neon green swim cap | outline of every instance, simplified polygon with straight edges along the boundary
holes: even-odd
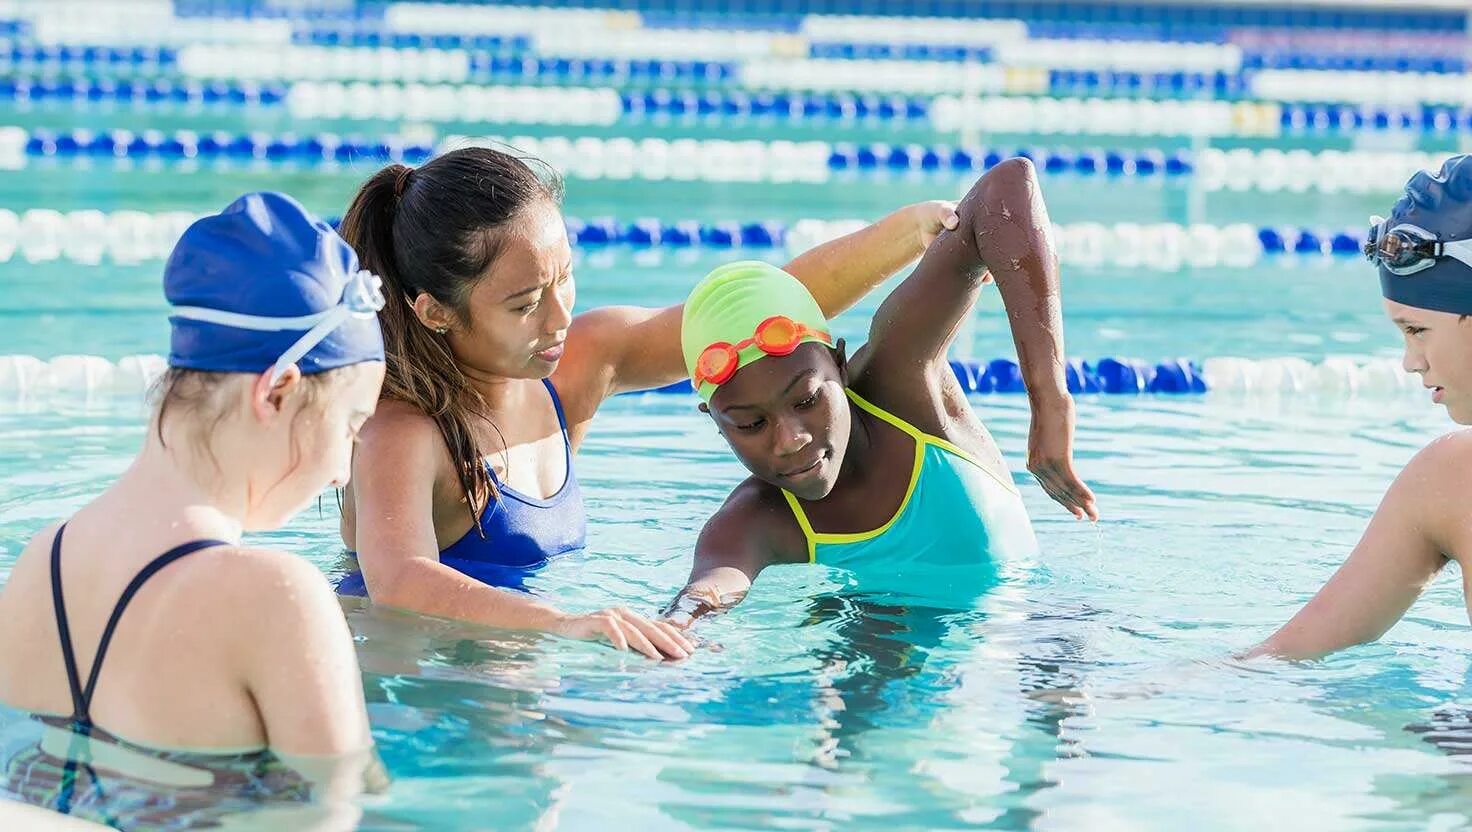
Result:
[[[802,343],[815,342],[831,344],[832,339],[821,309],[806,287],[792,275],[777,267],[761,261],[738,261],[718,267],[693,288],[684,305],[681,334],[682,351],[688,371],[700,397],[708,402],[719,385],[729,379],[734,372],[767,355],[787,355]]]

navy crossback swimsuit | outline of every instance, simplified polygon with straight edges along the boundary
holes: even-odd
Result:
[[[520,588],[528,571],[538,568],[556,557],[584,549],[586,542],[586,517],[581,490],[576,476],[565,414],[557,392],[549,380],[542,381],[551,398],[563,438],[566,476],[563,484],[553,495],[544,499],[525,494],[501,483],[487,461],[485,466],[500,496],[480,514],[478,525],[440,552],[440,562],[470,577],[491,585]],[[338,583],[340,594],[363,596],[367,593],[361,570],[354,569]]]
[[[231,544],[216,540],[197,540],[176,546],[145,565],[122,592],[103,631],[85,686],[82,684],[64,601],[61,571],[61,548],[66,525],[62,524],[54,539],[51,554],[51,584],[54,611],[73,707],[70,723],[71,731],[82,737],[91,737],[95,727],[90,714],[90,708],[109,645],[121,618],[129,604],[146,582],[162,569],[184,557],[201,550]],[[79,766],[90,769],[90,764],[69,758],[64,769],[57,807],[63,813],[69,812]],[[96,773],[88,771],[89,776],[96,781]]]

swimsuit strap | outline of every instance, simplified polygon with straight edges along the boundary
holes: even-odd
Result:
[[[85,730],[91,727],[90,706],[109,645],[122,616],[134,596],[153,575],[177,560],[202,549],[231,545],[223,541],[206,539],[187,542],[171,549],[146,564],[125,588],[114,608],[101,637],[85,688],[80,683],[79,668],[76,659],[63,597],[61,573],[61,546],[66,524],[62,524],[53,541],[51,563],[51,581],[54,607],[74,710],[72,719]]]
[[[559,423],[560,428],[566,436],[568,430],[564,410],[558,394],[554,386],[549,379],[542,379],[542,382],[546,388],[551,398]]]
[[[806,513],[797,497],[784,489],[782,493],[802,530],[807,544],[809,562],[816,562],[816,548],[819,543],[857,543],[877,537],[888,531],[906,510],[919,483],[927,447],[937,447],[973,465],[1010,492],[1018,493],[1017,487],[984,465],[970,453],[944,438],[925,433],[907,421],[870,402],[851,389],[845,388],[848,398],[859,408],[910,436],[915,443],[914,461],[909,474],[909,483],[899,508],[884,524],[870,531],[858,533],[821,533],[814,530]]]
[[[851,389],[845,388],[846,395],[861,409],[889,424],[922,443],[938,438],[926,434],[905,420],[889,412],[870,402]]]
[[[925,449],[933,438],[922,432],[906,421],[872,404],[850,389],[845,388],[846,394],[855,405],[911,437],[915,445],[913,462],[908,475],[909,481],[900,506],[886,522],[877,528],[866,532],[848,534],[816,532],[796,496],[783,489],[782,493],[797,520],[806,540],[809,563],[816,563],[816,547],[819,542],[857,542],[879,536],[888,530],[905,511],[918,483],[923,464]]]
[[[554,386],[549,379],[541,379],[542,383],[549,394],[559,423],[559,428],[564,440],[564,445],[567,476],[571,476],[572,466],[572,455],[570,437],[563,408],[558,394]],[[484,464],[492,481],[498,489],[505,488],[496,475],[488,457]]]
[[[550,379],[542,379],[543,383],[550,395],[564,440],[565,455],[566,461],[566,477],[572,477],[572,454],[570,434],[560,397]]]
[[[53,598],[53,605],[68,681],[69,688],[73,702],[73,719],[79,721],[86,719],[86,709],[81,695],[82,690],[69,627],[69,622],[63,598],[60,557],[62,540],[66,525],[62,523],[53,540],[51,556],[51,586]]]
[[[816,534],[805,512],[801,506],[796,496],[782,488],[781,492],[792,511],[803,533],[807,549],[809,563],[814,563],[816,559]]]

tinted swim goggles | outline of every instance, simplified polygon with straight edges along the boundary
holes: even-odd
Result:
[[[781,357],[791,354],[807,338],[812,337],[831,345],[832,339],[828,332],[811,328],[784,315],[775,315],[758,324],[752,337],[734,343],[724,342],[712,343],[701,352],[696,362],[693,382],[696,389],[706,383],[719,386],[729,380],[740,367],[740,351],[755,344],[766,355]]]
[[[1363,249],[1367,259],[1383,267],[1390,273],[1401,276],[1408,276],[1432,267],[1440,259],[1450,257],[1472,268],[1472,239],[1441,241],[1436,235],[1417,226],[1403,223],[1387,229],[1387,220],[1373,215],[1368,238]]]

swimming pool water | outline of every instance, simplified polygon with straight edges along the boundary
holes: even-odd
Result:
[[[743,606],[696,628],[705,648],[688,662],[660,666],[591,644],[485,630],[368,607],[350,607],[375,733],[393,783],[362,802],[364,829],[1181,829],[1421,829],[1472,824],[1471,727],[1465,710],[1471,629],[1453,565],[1382,642],[1302,666],[1230,659],[1286,621],[1344,559],[1388,483],[1417,449],[1453,425],[1423,400],[1080,397],[1076,458],[1104,513],[1099,525],[1073,523],[1023,473],[1028,408],[1019,396],[974,400],[1007,456],[1034,518],[1043,554],[975,600],[872,591],[825,567],[769,569]],[[1396,355],[1398,337],[1381,313],[1375,275],[1359,261],[1282,258],[1248,268],[1169,273],[1063,265],[1069,355],[1168,358]],[[577,611],[619,604],[652,614],[684,583],[697,530],[743,473],[692,398],[634,395],[613,401],[599,416],[578,462],[591,516],[589,556],[558,562],[533,579],[534,589]],[[125,466],[144,435],[141,404],[60,399],[0,406],[0,582],[33,531],[81,505]],[[158,262],[132,266],[15,261],[0,266],[0,354],[108,356],[167,351]],[[213,210],[251,188],[286,189],[323,214],[339,215],[371,165],[338,170],[36,161],[21,171],[0,171],[0,208]],[[952,176],[850,176],[819,186],[569,181],[568,215],[713,219],[875,217],[908,201],[958,196],[966,183]],[[1186,182],[1047,176],[1043,184],[1054,221],[1212,222],[1350,228],[1389,205],[1388,195],[1221,192],[1202,200]],[[610,250],[578,253],[579,306],[674,303],[722,253]],[[175,117],[0,104],[7,124],[284,131],[299,124],[227,113]],[[334,579],[342,569],[335,502],[330,498],[260,542],[299,551]],[[965,355],[983,359],[1013,354],[996,292],[988,289]],[[802,130],[649,124],[642,133],[803,139]],[[881,292],[838,321],[838,333],[857,345]],[[1004,136],[998,142],[1079,145],[1053,137]],[[875,129],[867,138],[934,140]],[[21,730],[23,716],[0,711],[6,730]]]
[[[1023,488],[1045,550],[1030,570],[969,606],[866,593],[837,571],[789,566],[765,572],[745,605],[698,628],[706,649],[680,665],[657,665],[588,644],[494,632],[373,609],[351,611],[380,750],[394,779],[386,794],[364,800],[367,829],[663,828],[1177,828],[1183,816],[1196,828],[1424,828],[1438,818],[1464,817],[1468,772],[1456,754],[1472,736],[1451,731],[1440,749],[1416,732],[1454,705],[1466,682],[1468,624],[1453,568],[1382,642],[1303,667],[1229,660],[1286,619],[1342,560],[1386,482],[1444,419],[1424,408],[1087,398],[1080,403],[1079,464],[1099,495],[1104,518],[1097,527],[1068,521],[1032,486]],[[535,588],[576,609],[616,603],[651,612],[683,581],[697,528],[741,472],[689,403],[654,397],[618,399],[601,414],[580,460],[594,531],[590,556],[558,563],[535,579]],[[0,425],[0,543],[10,559],[35,527],[76,507],[125,464],[142,431],[127,408],[92,412],[4,413]],[[331,575],[340,568],[334,505],[330,501],[262,539],[302,552]],[[994,397],[977,404],[1013,463],[1025,439],[1026,409],[1021,400]]]

